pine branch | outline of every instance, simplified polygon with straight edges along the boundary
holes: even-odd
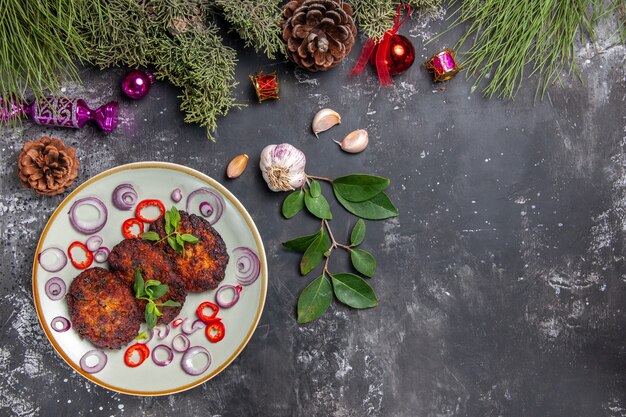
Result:
[[[279,7],[280,0],[241,0],[237,1],[227,0],[215,0],[214,3],[222,9],[224,16],[227,21],[245,42],[246,47],[253,47],[256,52],[263,51],[269,59],[276,59],[277,53],[286,56],[285,45],[281,38],[280,33],[279,24],[281,16],[281,11]]]

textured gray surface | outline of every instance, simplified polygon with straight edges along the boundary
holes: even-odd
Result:
[[[216,143],[206,141],[201,128],[182,124],[174,88],[160,81],[143,102],[122,101],[122,126],[112,135],[103,135],[91,126],[78,131],[42,129],[26,122],[24,134],[4,130],[0,136],[0,300],[1,326],[0,363],[0,415],[85,416],[133,415],[158,416],[501,416],[626,417],[626,277],[624,241],[626,214],[624,48],[601,34],[599,43],[582,45],[577,52],[583,80],[549,90],[549,99],[533,105],[533,84],[527,84],[514,103],[483,99],[461,75],[440,91],[417,64],[389,89],[380,89],[371,71],[352,80],[347,75],[357,56],[356,50],[342,66],[326,74],[310,75],[284,62],[270,63],[243,50],[235,95],[250,106],[221,120]],[[108,168],[133,161],[160,160],[188,165],[221,180],[249,209],[265,241],[271,279],[265,311],[253,339],[238,359],[216,378],[190,391],[163,398],[133,398],[97,387],[72,371],[54,352],[37,322],[31,295],[31,264],[39,234],[61,197],[39,197],[20,187],[15,172],[22,141],[51,133],[77,148],[81,165],[79,183]],[[302,215],[286,222],[278,211],[284,195],[270,193],[259,174],[257,155],[266,144],[288,142],[306,151],[309,174],[336,176],[351,172],[375,173],[393,178],[390,193],[402,216],[385,222],[369,222],[365,247],[377,256],[380,268],[371,282],[380,297],[379,308],[356,312],[335,304],[321,320],[303,327],[295,323],[296,296],[309,280],[297,274],[298,255],[280,248],[280,242],[317,227],[317,221]],[[118,85],[124,70],[83,70],[84,86],[66,85],[64,94],[84,98],[92,105],[119,98]],[[400,32],[412,36],[420,61],[455,39],[454,32],[426,47],[422,43],[443,25],[440,18],[408,22]],[[277,70],[282,84],[282,101],[258,104],[254,100],[246,75],[258,69]],[[359,127],[370,132],[370,147],[362,155],[344,155],[331,141]],[[343,123],[316,140],[309,132],[311,118],[320,107],[330,107],[342,114]],[[244,152],[252,156],[247,172],[235,182],[224,179],[224,169],[231,156]],[[342,237],[348,234],[353,220],[335,206],[334,230]]]

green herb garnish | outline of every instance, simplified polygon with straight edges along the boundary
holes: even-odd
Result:
[[[147,333],[146,331],[142,331],[136,336],[134,340],[144,340],[148,338]]]
[[[156,300],[164,296],[167,292],[169,287],[157,280],[148,280],[144,282],[143,277],[139,268],[135,269],[135,278],[133,286],[136,299],[146,300],[148,302],[145,309],[145,320],[150,330],[155,327],[158,317],[162,315],[162,314],[158,307],[166,306],[170,306],[174,307],[182,305],[176,301],[168,300],[162,303],[155,303]]]
[[[156,231],[149,231],[142,234],[139,236],[143,239],[159,243],[166,240],[170,246],[181,256],[185,256],[184,242],[194,244],[198,242],[198,238],[191,234],[185,233],[179,233],[178,229],[179,229],[181,217],[177,208],[174,205],[170,210],[165,212],[164,218],[165,220],[165,229],[166,235],[162,239]]]
[[[322,177],[307,176],[307,183],[300,189],[287,196],[283,203],[282,212],[285,218],[291,218],[304,209],[321,220],[320,228],[316,233],[299,237],[283,243],[283,247],[303,253],[300,264],[301,275],[307,275],[324,262],[321,275],[316,278],[303,290],[298,299],[298,323],[305,323],[315,320],[324,314],[333,300],[333,293],[338,301],[353,308],[360,309],[375,307],[378,303],[374,289],[363,279],[372,277],[376,270],[376,260],[372,254],[362,249],[356,248],[365,240],[366,228],[364,220],[381,220],[397,216],[398,211],[385,192],[390,183],[389,179],[377,176],[357,174],[333,179]],[[333,217],[327,200],[323,195],[321,184],[317,181],[324,181],[332,186],[337,201],[348,211],[358,217],[350,235],[350,243],[343,244],[336,240],[331,229],[330,221]],[[349,253],[352,266],[361,276],[349,272],[333,273],[329,270],[329,260],[334,250],[340,248]]]

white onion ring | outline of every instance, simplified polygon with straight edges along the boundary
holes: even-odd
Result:
[[[77,231],[84,234],[92,234],[101,230],[106,224],[108,216],[108,211],[105,204],[99,199],[95,197],[86,197],[76,201],[69,210],[69,214],[70,222]],[[78,208],[84,205],[89,205],[97,209],[100,215],[95,222],[84,222],[79,219],[77,213]]]
[[[80,366],[82,370],[86,372],[91,374],[96,373],[102,370],[105,366],[107,362],[107,356],[104,351],[97,349],[99,350],[91,350],[85,353],[80,360]],[[94,356],[99,360],[96,364],[92,366],[87,365],[87,359],[92,356]]]
[[[233,256],[236,260],[237,270],[236,272],[237,282],[242,285],[246,286],[250,285],[256,281],[260,273],[260,261],[257,254],[248,247],[238,247],[233,250]]]
[[[188,337],[186,335],[182,334],[177,334],[172,340],[171,345],[172,349],[176,351],[177,352],[184,352],[189,349],[190,345],[190,341]],[[177,340],[181,340],[183,344],[181,347],[177,346]]]
[[[67,262],[67,257],[64,251],[57,247],[49,247],[41,252],[38,256],[38,260],[40,264],[43,269],[49,272],[58,272],[66,266]],[[50,263],[46,263],[42,262],[43,258],[48,254],[52,254],[56,257],[55,261]]]
[[[119,184],[114,190],[112,195],[112,199],[114,206],[121,210],[127,211],[132,209],[132,208],[136,203],[138,199],[138,195],[134,188],[131,184]]]
[[[156,329],[156,333],[157,337],[158,340],[162,340],[166,338],[169,335],[170,331],[171,330],[169,325],[163,325],[165,326],[161,329]]]
[[[66,318],[61,316],[58,316],[53,319],[50,324],[51,328],[57,332],[61,333],[66,331],[70,329],[71,325],[70,321]],[[60,327],[57,325],[61,325]]]
[[[172,361],[174,357],[174,354],[172,350],[169,346],[162,344],[153,348],[152,353],[152,359],[155,364],[159,366],[165,366],[169,365]],[[164,360],[157,359],[156,353],[160,350],[164,350],[168,353],[168,357]]]
[[[64,281],[59,277],[51,277],[46,283],[44,288],[47,296],[52,300],[57,300],[61,299],[65,296],[66,292],[66,285]]]
[[[215,296],[215,300],[217,305],[222,308],[229,308],[234,306],[238,301],[240,297],[240,293],[242,290],[242,286],[236,286],[225,284],[220,287],[216,292]],[[228,301],[225,299],[226,295],[224,294],[229,290],[233,290],[233,298]]]
[[[201,346],[195,346],[188,349],[183,355],[181,362],[181,366],[184,371],[190,375],[199,375],[203,373],[208,369],[211,364],[211,356],[207,349]],[[204,354],[207,358],[207,364],[200,368],[195,368],[193,364],[193,358],[200,354]]]
[[[103,242],[103,238],[97,235],[92,235],[94,236],[89,237],[86,242],[86,246],[89,251],[94,252],[98,250],[101,246]]]
[[[184,334],[189,335],[193,334],[194,333],[198,330],[202,328],[205,324],[202,320],[198,319],[194,321],[191,325],[187,325],[187,323],[191,323],[191,321],[187,319],[185,319],[181,325],[181,330]]]
[[[99,263],[103,263],[106,262],[110,254],[110,249],[104,246],[100,246],[94,254],[94,260]]]
[[[209,195],[210,201],[202,201],[198,207],[198,208],[201,213],[212,226],[217,223],[221,217],[224,209],[224,202],[222,197],[214,191],[208,188],[199,188],[188,195],[186,206],[186,210],[188,213],[192,213],[192,199],[196,196],[202,194]],[[212,209],[210,214],[206,209],[208,204]]]
[[[181,201],[182,199],[182,192],[180,188],[177,188],[173,190],[171,194],[171,199],[175,202],[177,203]]]

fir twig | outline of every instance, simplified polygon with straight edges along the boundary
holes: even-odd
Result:
[[[280,0],[242,0],[238,1],[226,0],[215,0],[215,4],[222,9],[224,16],[227,21],[245,42],[245,47],[253,47],[256,52],[263,51],[269,59],[276,59],[277,54],[286,55],[285,45],[281,38],[280,33],[279,24],[281,16],[281,11],[279,7]]]

